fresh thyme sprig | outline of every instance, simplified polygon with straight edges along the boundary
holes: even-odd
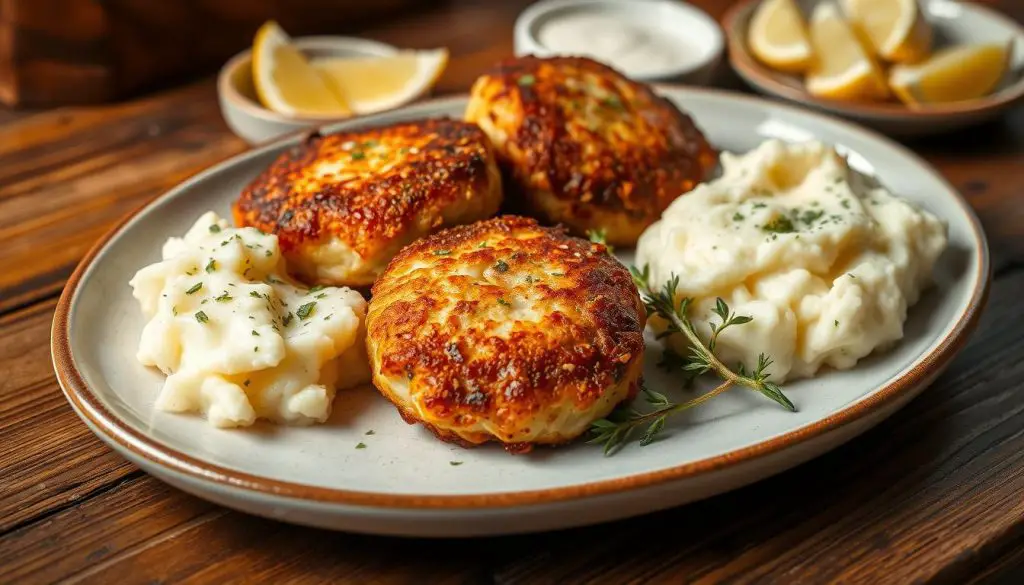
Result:
[[[729,327],[749,323],[753,318],[733,313],[725,301],[718,297],[713,311],[721,321],[711,325],[711,333],[706,344],[701,340],[687,314],[693,299],[686,297],[676,301],[679,278],[674,274],[659,292],[651,289],[649,269],[646,265],[642,271],[631,266],[630,271],[649,315],[656,314],[667,322],[666,330],[658,335],[659,339],[675,334],[683,334],[690,341],[691,352],[681,361],[675,360],[680,356],[666,354],[663,364],[674,369],[678,368],[695,377],[713,371],[724,381],[709,392],[686,402],[674,403],[665,396],[649,389],[642,388],[645,400],[656,409],[645,414],[632,409],[615,412],[607,418],[595,421],[590,428],[594,438],[587,442],[604,445],[605,455],[610,454],[627,441],[641,427],[647,426],[640,441],[641,446],[650,444],[663,429],[669,416],[701,404],[737,385],[745,386],[760,393],[791,411],[797,410],[776,384],[768,380],[767,370],[773,361],[763,353],[759,355],[757,367],[749,374],[741,364],[735,372],[723,364],[714,353],[719,336]]]

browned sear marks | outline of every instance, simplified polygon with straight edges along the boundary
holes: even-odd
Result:
[[[478,79],[473,87],[465,118],[479,124],[494,142],[500,160],[526,198],[530,212],[550,223],[562,222],[580,236],[590,229],[606,229],[609,244],[634,245],[641,232],[676,198],[708,178],[717,164],[717,153],[688,115],[645,85],[631,81],[608,66],[586,58],[570,57],[541,58],[529,56],[504,60]]]
[[[627,269],[607,253],[605,246],[567,235],[562,229],[543,227],[530,218],[506,216],[448,229],[422,239],[401,250],[375,284],[367,318],[368,344],[375,385],[396,405],[406,419],[423,423],[440,437],[466,446],[497,440],[513,451],[527,451],[532,445],[565,443],[585,432],[593,420],[607,415],[617,404],[634,396],[642,369],[645,311]]]

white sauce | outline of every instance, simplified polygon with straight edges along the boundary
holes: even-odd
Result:
[[[644,27],[610,14],[572,13],[553,18],[542,26],[538,34],[539,42],[550,50],[566,55],[585,56],[603,62],[627,75],[653,75],[691,65],[699,55],[679,38],[653,26]]]
[[[742,362],[749,371],[757,366],[758,354],[765,351],[775,360],[769,370],[775,381],[813,376],[823,365],[846,370],[875,350],[882,350],[902,338],[907,311],[932,283],[932,269],[947,244],[946,224],[932,214],[880,187],[869,186],[833,148],[816,141],[790,144],[771,139],[746,154],[721,153],[723,176],[679,197],[638,240],[637,266],[649,265],[652,286],[658,289],[674,274],[680,279],[677,295],[693,297],[690,316],[703,338],[709,336],[716,296],[723,298],[737,315],[753,316],[753,322],[728,328],[718,340],[716,352],[725,363]],[[688,353],[684,340],[674,335],[668,342],[683,355]]]
[[[136,358],[144,365],[157,367],[168,376],[156,401],[157,409],[172,412],[194,412],[204,414],[210,424],[219,427],[249,426],[259,419],[285,424],[323,423],[329,416],[336,389],[363,383],[370,379],[364,344],[366,302],[358,292],[345,288],[308,289],[289,279],[276,237],[251,228],[232,228],[213,212],[206,212],[182,238],[170,238],[163,247],[162,260],[140,269],[129,283],[147,321],[140,339]]]

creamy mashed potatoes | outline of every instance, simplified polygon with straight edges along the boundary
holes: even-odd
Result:
[[[309,424],[324,421],[329,416],[336,389],[369,381],[369,373],[364,346],[366,302],[356,290],[332,287],[307,289],[288,278],[276,237],[251,228],[234,229],[212,211],[207,213],[181,238],[170,238],[163,247],[162,260],[140,269],[129,283],[147,320],[136,355],[141,364],[157,367],[168,376],[156,402],[157,409],[174,412],[199,412],[217,427],[249,426],[259,418],[284,424]]]
[[[660,287],[673,274],[680,276],[678,295],[695,299],[689,316],[704,340],[710,332],[709,322],[718,322],[712,311],[716,297],[722,297],[736,314],[753,316],[753,322],[726,329],[719,338],[716,352],[725,363],[753,368],[761,351],[775,359],[769,370],[774,381],[813,376],[823,365],[846,370],[874,350],[883,350],[901,338],[908,309],[931,283],[933,266],[947,244],[947,225],[930,213],[880,187],[871,186],[830,147],[818,142],[790,144],[771,139],[747,154],[721,153],[722,176],[675,200],[664,215],[639,238],[636,265],[649,265],[652,286]],[[685,352],[685,341],[678,334],[668,341],[677,351]]]

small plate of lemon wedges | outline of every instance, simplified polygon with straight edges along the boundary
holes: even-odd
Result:
[[[1021,101],[1024,96],[1024,27],[992,9],[974,3],[951,0],[749,0],[736,5],[726,17],[731,64],[740,76],[758,91],[851,119],[897,137],[922,135],[957,129],[993,118]]]
[[[368,39],[338,36],[292,37],[275,21],[267,21],[256,32],[250,49],[234,57],[222,68],[218,86],[223,113],[230,127],[250,143],[263,142],[289,132],[351,117],[381,112],[406,105],[430,93],[447,66],[449,54],[447,48],[423,49],[402,49]]]

